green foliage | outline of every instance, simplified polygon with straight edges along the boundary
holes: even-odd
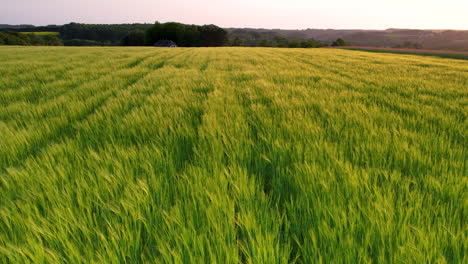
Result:
[[[0,32],[0,38],[2,41],[3,45],[31,45],[30,43],[30,39],[29,37],[25,35],[21,35],[16,33],[10,32]]]
[[[229,37],[230,39],[228,43],[229,46],[236,46],[259,47],[272,47],[295,48],[315,48],[327,46],[325,43],[322,43],[312,38],[303,40],[294,38],[288,38],[280,35],[270,34],[263,34],[258,32],[252,31],[248,31],[241,30],[237,31],[231,31]]]
[[[26,34],[40,36],[54,35],[57,36],[59,35],[59,32],[18,32],[21,34]]]
[[[104,25],[90,24],[71,23],[61,26],[60,27],[61,36],[66,44],[70,40],[81,40],[92,41],[90,42],[82,42],[83,44],[90,43],[100,43],[103,45],[120,45],[122,39],[130,33],[136,31],[144,31],[151,27],[151,24],[113,24],[109,25],[103,24]]]
[[[12,32],[0,32],[0,45],[12,45],[35,46],[59,46],[63,45],[61,40],[55,35],[51,34],[27,34]]]
[[[54,46],[59,46],[63,45],[62,41],[57,36],[53,34],[48,34],[50,35],[43,35],[43,39],[44,43],[47,43],[47,45]]]
[[[265,39],[271,42],[275,36],[281,36],[291,40],[300,41],[311,39],[315,39],[320,42],[325,43],[331,43],[338,38],[346,39],[346,41],[351,43],[355,46],[394,47],[405,45],[409,43],[415,43],[427,49],[450,50],[468,51],[468,30],[416,30],[398,29],[376,30],[354,30],[314,29],[296,30],[233,28],[227,28],[228,36],[228,45],[235,46],[240,46],[231,44],[235,38],[240,38],[243,46],[256,47],[261,46],[260,42]],[[120,45],[122,39],[132,31],[141,30],[145,31],[154,26],[151,24],[88,24],[70,23],[65,25],[34,26],[30,25],[10,25],[0,24],[0,31],[5,30],[20,32],[40,33],[58,32],[65,43],[73,39],[89,40],[107,45]],[[182,45],[187,46],[199,38],[195,31],[189,31],[196,34],[188,41]],[[270,46],[275,46],[288,47],[288,45],[278,45],[274,43]]]
[[[376,30],[358,30],[313,29],[295,30],[269,29],[234,28],[227,28],[229,39],[239,37],[244,41],[246,46],[259,46],[259,40],[264,39],[272,40],[275,35],[281,36],[289,39],[302,40],[313,38],[321,42],[330,43],[339,38],[343,39],[355,46],[380,47],[393,47],[404,44],[405,42],[418,43],[425,48],[432,49],[468,51],[468,30],[416,30],[398,29]]]
[[[128,34],[122,39],[121,44],[123,46],[144,46],[145,44],[145,32],[140,30],[136,30],[138,31],[133,31]]]
[[[173,22],[165,23],[160,23],[156,22],[151,28],[147,30],[145,39],[146,45],[152,45],[160,40],[170,40],[175,42],[178,46],[185,47],[209,47],[222,46],[227,42],[226,34],[227,34],[225,30],[214,25],[205,25],[201,26],[191,25],[187,25]]]
[[[271,47],[272,45],[269,40],[265,39],[262,39],[260,42],[259,46],[262,47]]]
[[[339,38],[330,45],[332,46],[350,46],[350,44],[349,44],[342,39],[340,38]]]
[[[197,49],[18,47],[2,46],[0,50],[0,234],[0,263],[467,263],[466,203],[467,175],[466,169],[468,77],[468,61],[406,55],[384,54],[336,49],[208,48]]]
[[[238,37],[236,37],[230,40],[230,46],[235,46],[233,47],[239,46],[243,46],[244,44],[243,40],[240,38]],[[267,41],[266,39],[265,41]]]

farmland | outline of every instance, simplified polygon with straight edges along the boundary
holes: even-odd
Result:
[[[20,34],[24,34],[29,35],[27,34],[39,36],[58,35],[59,35],[59,32],[19,32]]]
[[[468,61],[433,57],[328,49],[220,48],[75,48],[53,47],[0,47],[0,263],[437,263],[467,263],[467,152]]]

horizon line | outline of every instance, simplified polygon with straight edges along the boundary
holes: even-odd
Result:
[[[424,28],[426,29],[418,28],[407,28],[391,27],[383,29],[361,28],[309,28],[276,28],[254,27],[245,27],[221,26],[217,25],[222,28],[227,29],[246,29],[269,30],[323,30],[351,30],[374,31],[401,30],[412,30],[435,31],[468,31],[468,29],[449,29],[451,28],[436,29]],[[60,26],[69,24],[74,23],[78,24],[99,25],[107,25],[130,24],[155,24],[156,22],[165,23],[172,23],[170,22],[192,25],[202,25],[200,24],[186,23],[174,21],[168,21],[164,22],[156,21],[152,23],[148,22],[136,22],[114,23],[94,23],[78,22],[72,21],[67,23],[61,24],[30,24],[24,23],[18,24],[0,23],[0,25],[17,26],[32,26],[37,27],[56,26]],[[210,23],[215,26],[217,24]],[[202,24],[205,25],[211,25],[207,24]]]

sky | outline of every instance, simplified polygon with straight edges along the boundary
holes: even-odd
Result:
[[[64,24],[71,22],[84,23],[110,24],[115,23],[141,23],[168,22],[172,21],[191,24],[215,24],[222,27],[235,27],[297,29],[315,28],[352,29],[375,29],[398,28],[429,29],[463,29],[468,30],[468,0],[286,0],[151,0],[0,0],[0,24],[31,24],[35,25]]]

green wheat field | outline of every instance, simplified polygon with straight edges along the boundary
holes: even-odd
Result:
[[[20,34],[33,35],[40,36],[55,35],[59,35],[59,32],[19,32]]]
[[[219,48],[127,48],[1,47],[0,52],[0,263],[363,263],[467,263],[468,239],[468,139],[468,61],[433,57],[328,49]]]

